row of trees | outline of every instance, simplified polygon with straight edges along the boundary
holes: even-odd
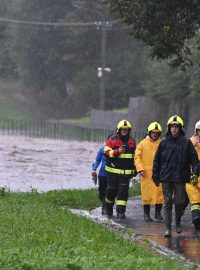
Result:
[[[107,36],[106,61],[106,66],[111,68],[111,72],[105,74],[106,84],[106,109],[121,108],[128,105],[128,99],[133,96],[148,95],[160,99],[191,97],[197,98],[198,94],[199,76],[198,50],[199,36],[196,32],[196,20],[193,26],[193,30],[190,35],[184,34],[184,25],[180,26],[173,34],[171,18],[165,19],[158,25],[162,12],[161,7],[166,8],[165,4],[155,5],[155,1],[110,1],[112,10],[130,26],[118,23],[110,13],[110,4],[100,0],[31,0],[0,0],[1,5],[0,12],[0,77],[4,79],[14,78],[20,79],[23,84],[27,96],[43,103],[53,104],[70,116],[81,115],[88,112],[92,108],[99,108],[99,88],[100,80],[97,75],[97,68],[101,66],[101,26],[94,21],[110,22],[106,29]],[[131,32],[151,47],[152,56],[165,61],[159,62],[151,59],[148,48],[146,48],[129,34]],[[158,15],[157,21],[152,20],[155,8]],[[169,58],[173,58],[174,70],[169,65]],[[167,7],[171,15],[175,7]],[[173,41],[179,32],[180,41]],[[178,65],[187,63],[184,67],[184,72]],[[194,13],[196,8],[188,4]],[[189,33],[192,26],[187,25]],[[185,26],[190,18],[185,19]],[[48,21],[56,24],[47,24]]]

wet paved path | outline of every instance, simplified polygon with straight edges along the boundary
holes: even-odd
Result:
[[[126,215],[126,219],[122,220],[117,220],[115,210],[114,212],[113,221],[122,225],[132,230],[138,236],[143,236],[143,237],[153,241],[162,246],[169,249],[178,254],[183,256],[188,259],[200,265],[200,232],[196,232],[191,221],[191,214],[188,206],[182,219],[182,223],[183,231],[180,235],[176,233],[174,223],[172,229],[172,238],[166,238],[163,236],[165,231],[165,227],[164,222],[155,221],[148,223],[143,221],[143,210],[140,198],[138,197],[129,199],[127,207]],[[154,206],[151,206],[151,217],[154,218]],[[97,210],[100,211],[100,209]]]

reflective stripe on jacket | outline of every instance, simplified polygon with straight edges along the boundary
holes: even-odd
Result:
[[[111,137],[110,137],[108,141],[106,143],[104,150],[107,157],[105,170],[110,173],[116,174],[120,174],[133,175],[135,171],[134,162],[134,156],[136,145],[135,140],[131,137],[129,137],[127,142],[126,145],[126,149],[125,153],[120,154],[118,153],[118,149],[124,144],[119,135],[115,135]]]
[[[191,183],[186,184],[186,191],[187,193],[191,204],[195,204],[200,203],[200,177],[198,177],[198,184],[195,186]],[[192,142],[198,155],[198,159],[200,160],[200,144],[197,136],[193,135],[190,139]],[[195,210],[194,207],[191,207],[191,210]]]

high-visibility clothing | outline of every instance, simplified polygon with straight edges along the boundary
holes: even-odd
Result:
[[[122,120],[118,123],[117,128],[117,132],[119,132],[121,128],[126,128],[131,129],[132,127],[130,122],[124,119],[125,120]]]
[[[107,213],[112,215],[112,208],[114,204],[116,198],[116,212],[119,214],[124,214],[126,210],[126,206],[127,202],[130,178],[135,172],[134,161],[134,156],[136,145],[136,143],[134,139],[128,135],[129,136],[121,136],[118,134],[110,137],[106,143],[104,150],[107,157],[105,170],[107,171],[108,179],[108,183],[106,191],[106,200],[105,198],[106,203]],[[120,154],[119,149],[123,144],[125,148],[125,152]]]
[[[171,117],[170,118],[167,123],[167,126],[174,124],[178,124],[182,126],[180,127],[184,127],[184,122],[182,118],[176,115],[175,115]]]
[[[106,197],[105,201],[107,206],[113,206],[115,202],[115,198],[116,200],[116,212],[121,214],[125,213],[126,209],[127,202],[128,198],[128,192],[129,188],[130,178],[129,176],[125,175],[114,174],[108,173],[108,182],[106,192]]]
[[[152,131],[155,130],[153,131],[157,131],[161,133],[162,132],[162,128],[160,124],[157,122],[153,122],[148,126],[147,130],[148,134]]]
[[[199,160],[200,160],[200,146],[199,137],[196,135],[192,136],[190,139],[192,142],[195,148],[195,149],[197,152]]]
[[[134,162],[134,154],[136,146],[135,140],[131,137],[129,137],[126,143],[126,149],[125,153],[123,153],[119,154],[118,150],[121,146],[125,144],[122,140],[119,135],[112,135],[106,143],[104,150],[107,157],[105,170],[110,173],[115,174],[132,175],[135,173]]]
[[[186,190],[191,204],[193,204],[200,203],[200,175],[198,178],[198,184],[195,186],[191,185],[193,184],[191,183],[186,184]],[[200,160],[200,145],[198,136],[195,135],[190,138],[196,150],[198,155],[198,159]]]
[[[160,184],[158,188],[154,183],[152,179],[152,170],[154,157],[160,142],[160,140],[152,140],[148,135],[145,139],[140,142],[136,149],[135,156],[135,163],[137,171],[138,172],[143,171],[145,172],[145,176],[141,178],[141,186],[142,204],[162,204],[163,202],[162,184]]]
[[[195,186],[194,187],[192,183],[187,183],[186,186],[186,191],[188,195],[191,205],[192,219],[193,223],[196,218],[200,219],[200,177],[198,177],[198,184]],[[195,135],[190,138],[196,150],[198,155],[198,159],[200,160],[200,145],[198,136]]]
[[[186,191],[188,195],[191,205],[192,204],[200,203],[200,176],[198,179],[198,184],[195,186],[194,187],[192,183],[187,183],[186,186]]]

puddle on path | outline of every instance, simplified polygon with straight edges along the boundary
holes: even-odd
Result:
[[[193,235],[193,229],[190,230],[191,235],[188,234],[189,230],[183,234],[185,234],[185,236],[176,236],[174,235],[170,238],[164,238],[163,236],[157,235],[151,235],[145,236],[149,239],[152,240],[160,245],[170,249],[171,250],[172,250],[176,253],[180,254],[194,262],[199,263],[200,265],[200,239],[197,235]]]
[[[117,220],[115,210],[114,215],[112,219],[115,223],[122,225],[127,228],[133,231],[136,236],[141,236],[152,241],[160,246],[165,249],[166,248],[173,252],[174,256],[173,257],[177,254],[186,258],[193,262],[198,264],[200,270],[200,230],[198,234],[194,229],[193,225],[191,222],[191,214],[188,206],[186,210],[182,222],[183,232],[178,235],[175,231],[175,227],[173,223],[172,230],[172,238],[164,238],[165,227],[164,222],[158,222],[154,220],[154,222],[148,223],[144,222],[143,217],[143,209],[141,203],[141,199],[138,197],[129,199],[127,207],[126,215],[126,219],[122,220]],[[99,208],[92,211],[92,213],[101,216],[100,208]],[[154,208],[152,205],[151,210],[151,217],[154,218]]]

